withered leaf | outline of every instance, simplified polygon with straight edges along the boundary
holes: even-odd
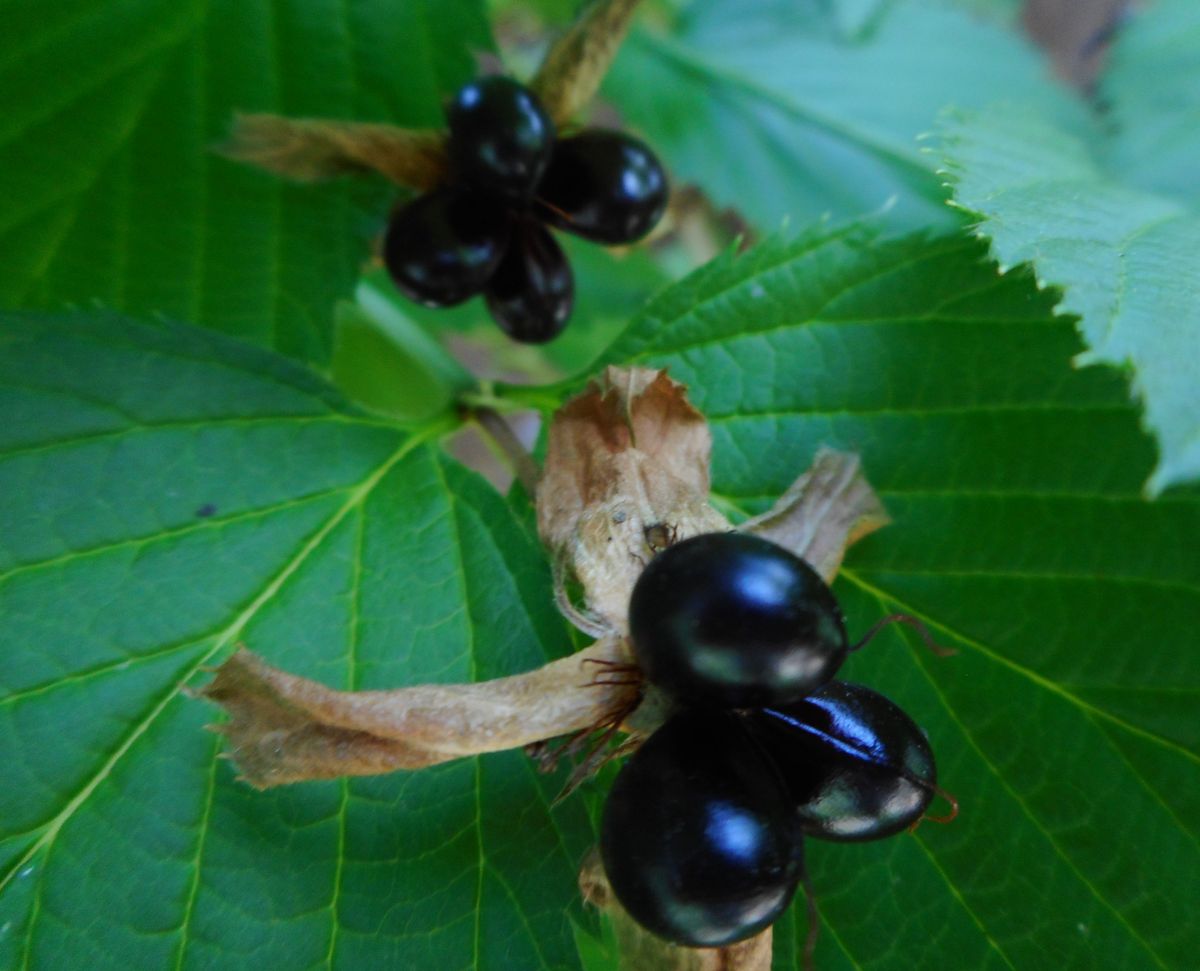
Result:
[[[414,686],[387,691],[341,692],[270,666],[249,650],[239,649],[198,694],[225,707],[231,719],[215,728],[229,739],[231,753],[249,784],[261,788],[306,780],[375,774],[425,767],[461,757],[512,748],[590,728],[631,707],[637,690],[596,677],[606,666],[627,661],[619,638],[608,638],[532,672],[482,683]]]
[[[427,129],[408,129],[385,124],[313,119],[291,119],[271,114],[244,114],[236,116],[228,140],[215,148],[219,153],[236,160],[249,163],[294,180],[306,182],[318,181],[350,173],[376,172],[398,185],[422,191],[434,187],[443,180],[447,166],[444,133]]]
[[[636,578],[654,551],[650,540],[663,531],[670,541],[732,527],[708,502],[711,437],[703,416],[687,401],[686,388],[658,370],[610,368],[582,394],[568,402],[556,415],[549,432],[546,462],[537,497],[539,535],[553,554],[568,564],[584,588],[587,608],[612,631],[625,632],[628,597]]]

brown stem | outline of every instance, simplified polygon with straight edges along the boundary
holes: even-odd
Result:
[[[532,501],[536,497],[538,484],[540,477],[540,470],[523,444],[513,431],[511,427],[499,413],[488,407],[478,406],[470,409],[469,414],[507,458],[516,477]]]
[[[852,653],[862,648],[874,638],[885,626],[895,623],[902,623],[916,631],[921,637],[925,644],[932,653],[939,657],[949,657],[958,654],[955,649],[943,646],[936,642],[926,626],[916,618],[908,614],[900,613],[893,613],[876,622],[860,640],[848,649]]]
[[[556,124],[563,126],[590,101],[615,57],[628,29],[639,0],[595,0],[569,29],[552,45],[531,85],[543,102]]]

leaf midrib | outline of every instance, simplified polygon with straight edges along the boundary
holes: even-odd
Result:
[[[443,433],[446,429],[438,425],[407,439],[379,466],[353,488],[345,503],[310,537],[265,586],[260,594],[222,631],[216,635],[212,648],[202,653],[194,664],[164,692],[146,716],[132,727],[111,755],[47,825],[46,831],[0,879],[0,893],[27,862],[44,847],[49,854],[58,834],[140,737],[146,732],[191,678],[221,650],[229,645],[266,604],[270,602],[300,566],[348,514],[362,504],[389,470],[420,445]],[[26,932],[28,939],[32,939],[34,927],[32,917]]]
[[[645,330],[644,321],[651,320],[657,325],[652,332],[642,337],[639,342],[645,344],[653,337],[655,343],[653,349],[636,351],[629,355],[620,355],[621,337],[604,359],[620,358],[629,363],[670,354],[677,355],[700,347],[728,342],[731,337],[761,336],[782,330],[797,328],[817,321],[836,302],[866,285],[927,262],[938,260],[953,252],[970,248],[972,242],[956,237],[947,237],[942,245],[926,247],[900,260],[888,262],[850,280],[827,295],[823,301],[800,318],[756,329],[745,329],[732,334],[725,334],[673,345],[664,339],[664,335],[681,322],[697,318],[723,297],[740,290],[748,290],[761,283],[763,277],[792,265],[806,262],[825,249],[839,245],[857,229],[856,224],[849,224],[838,231],[812,240],[802,247],[785,247],[774,260],[753,266],[752,276],[741,275],[715,290],[703,291],[696,301],[672,317],[655,317],[653,305],[630,325],[629,332]],[[940,308],[940,304],[931,311],[935,314]]]
[[[0,587],[14,577],[44,569],[60,567],[75,561],[122,550],[139,549],[156,543],[241,523],[252,522],[282,511],[310,504],[354,488],[354,485],[342,485],[296,496],[266,506],[254,508],[223,516],[214,516],[172,527],[163,528],[153,533],[69,551],[47,559],[23,563],[0,572]]]

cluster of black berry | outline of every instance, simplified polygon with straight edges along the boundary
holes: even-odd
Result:
[[[769,926],[788,906],[803,875],[803,836],[845,841],[879,839],[896,833],[919,820],[936,790],[936,767],[925,733],[887,698],[862,686],[832,679],[850,651],[842,613],[829,587],[807,563],[775,543],[744,533],[713,533],[678,542],[657,555],[638,578],[630,603],[630,635],[642,673],[681,707],[625,764],[609,794],[602,821],[601,854],[614,893],[631,916],[648,930],[670,941],[692,947],[716,947],[750,937]]]
[[[645,144],[623,133],[594,129],[558,139],[553,122],[533,92],[508,77],[494,76],[467,83],[452,99],[447,110],[450,167],[449,182],[395,211],[384,242],[384,261],[398,288],[413,300],[431,307],[450,307],[482,292],[493,319],[515,340],[532,343],[548,342],[562,332],[572,309],[574,286],[569,261],[545,224],[606,244],[632,243],[646,235],[661,218],[667,199],[667,180],[661,164]]]

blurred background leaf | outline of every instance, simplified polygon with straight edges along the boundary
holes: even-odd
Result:
[[[760,231],[773,231],[788,215],[802,224],[829,213],[836,217],[856,216],[890,207],[885,219],[895,228],[954,225],[932,159],[922,152],[917,137],[930,129],[947,103],[972,108],[999,98],[1036,103],[1076,124],[1083,111],[1050,77],[1044,60],[1014,32],[944,2],[899,2],[833,6],[769,0],[716,0],[685,6],[668,30],[641,27],[628,42],[603,89],[621,115],[663,154],[677,180],[697,182],[720,207],[733,207]]]
[[[1187,0],[1160,0],[1142,15],[1130,18],[1125,28],[1117,34],[1111,66],[1102,80],[1101,93],[1110,111],[1111,137],[1103,149],[1107,169],[1129,185],[1181,199],[1194,209],[1200,202],[1200,181],[1195,176],[1197,160],[1200,156],[1200,6]]]

